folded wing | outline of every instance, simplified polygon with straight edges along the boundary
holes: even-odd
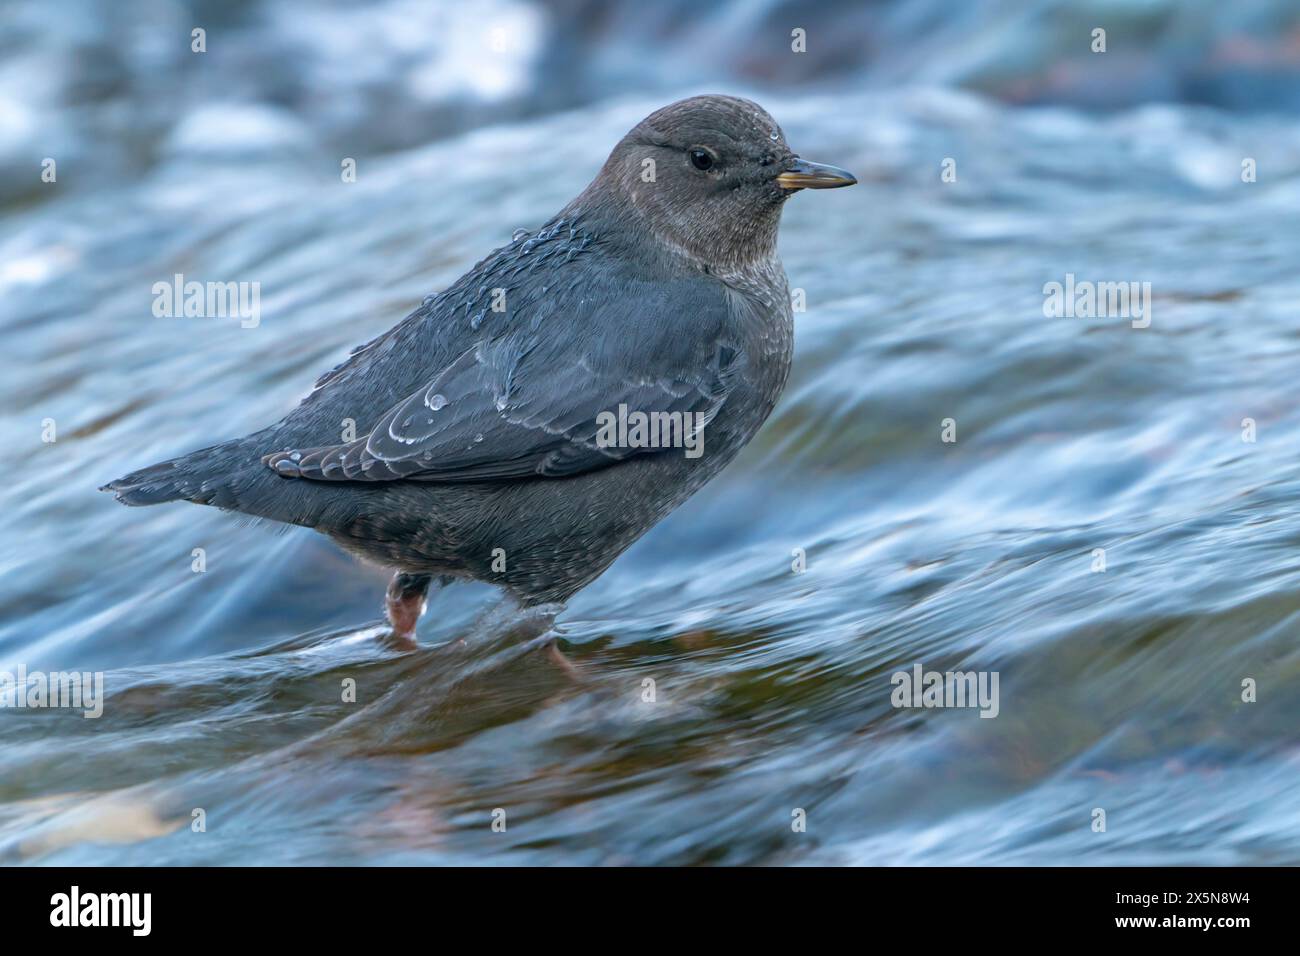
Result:
[[[621,446],[607,443],[609,416],[634,413],[687,413],[679,421],[692,430],[709,423],[728,398],[739,364],[737,351],[722,342],[677,343],[674,357],[628,355],[595,363],[583,356],[557,358],[508,338],[476,342],[419,389],[390,408],[366,435],[351,442],[322,447],[292,449],[268,455],[263,460],[283,476],[321,481],[488,481],[570,476],[607,466],[636,454],[661,453],[663,448]]]

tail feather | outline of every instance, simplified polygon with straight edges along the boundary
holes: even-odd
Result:
[[[117,500],[129,506],[145,506],[174,501],[187,501],[264,519],[328,530],[337,526],[344,527],[356,516],[346,494],[336,484],[284,478],[261,461],[267,447],[277,447],[274,436],[256,433],[146,467],[105,484],[100,490],[114,493]]]
[[[103,485],[99,490],[114,493],[117,500],[129,506],[144,506],[180,500],[223,507],[234,507],[230,480],[238,470],[247,466],[246,439],[237,439],[146,467]]]

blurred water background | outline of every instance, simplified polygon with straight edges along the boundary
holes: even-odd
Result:
[[[6,476],[0,495],[0,670],[104,670],[108,700],[96,721],[69,710],[0,710],[0,858],[9,863],[176,864],[499,863],[1148,864],[1300,863],[1300,228],[1300,8],[1290,2],[754,2],[365,3],[13,0],[0,6],[0,412]],[[127,470],[262,426],[284,414],[324,371],[522,228],[536,227],[586,184],[625,129],[666,101],[703,91],[748,95],[766,105],[804,156],[853,169],[861,185],[788,203],[780,247],[792,286],[805,290],[792,382],[771,421],[738,461],[573,600],[556,622],[577,681],[529,642],[546,627],[518,617],[486,586],[457,584],[433,596],[417,652],[399,655],[376,640],[384,577],[302,528],[282,533],[188,504],[127,511],[94,488]],[[891,707],[891,675],[914,666],[998,672],[1000,714]],[[172,277],[260,283],[262,320],[154,318],[152,285]],[[1151,282],[1150,328],[1119,318],[1045,318],[1043,285],[1079,280]],[[1092,28],[1107,30],[1107,52],[1091,52]],[[792,29],[806,30],[807,53],[791,52]],[[193,28],[205,28],[207,53],[191,52]],[[342,159],[357,160],[357,182],[341,181]],[[41,182],[44,158],[57,160],[57,182]]]

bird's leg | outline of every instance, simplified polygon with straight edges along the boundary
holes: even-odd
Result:
[[[559,667],[562,672],[573,681],[583,683],[582,675],[576,666],[558,647],[558,639],[552,639],[545,644],[543,651],[548,658]]]
[[[395,574],[388,587],[386,597],[386,613],[392,628],[391,638],[400,646],[410,649],[417,646],[415,637],[417,623],[425,608],[427,593],[431,585],[432,575],[411,573],[399,571]]]

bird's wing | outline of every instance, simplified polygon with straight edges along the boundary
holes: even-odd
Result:
[[[351,442],[328,446],[292,449],[265,456],[265,462],[283,476],[324,481],[484,481],[570,476],[606,466],[636,454],[665,451],[662,447],[624,447],[609,443],[611,422],[636,420],[632,413],[691,413],[679,418],[657,420],[679,426],[678,439],[710,422],[732,389],[744,357],[720,330],[720,324],[696,312],[664,321],[662,313],[649,332],[643,322],[631,337],[598,332],[603,311],[588,299],[572,343],[527,328],[479,340],[435,374],[432,379],[387,410],[367,434]],[[711,301],[715,313],[724,306]],[[692,331],[691,318],[700,320]]]

